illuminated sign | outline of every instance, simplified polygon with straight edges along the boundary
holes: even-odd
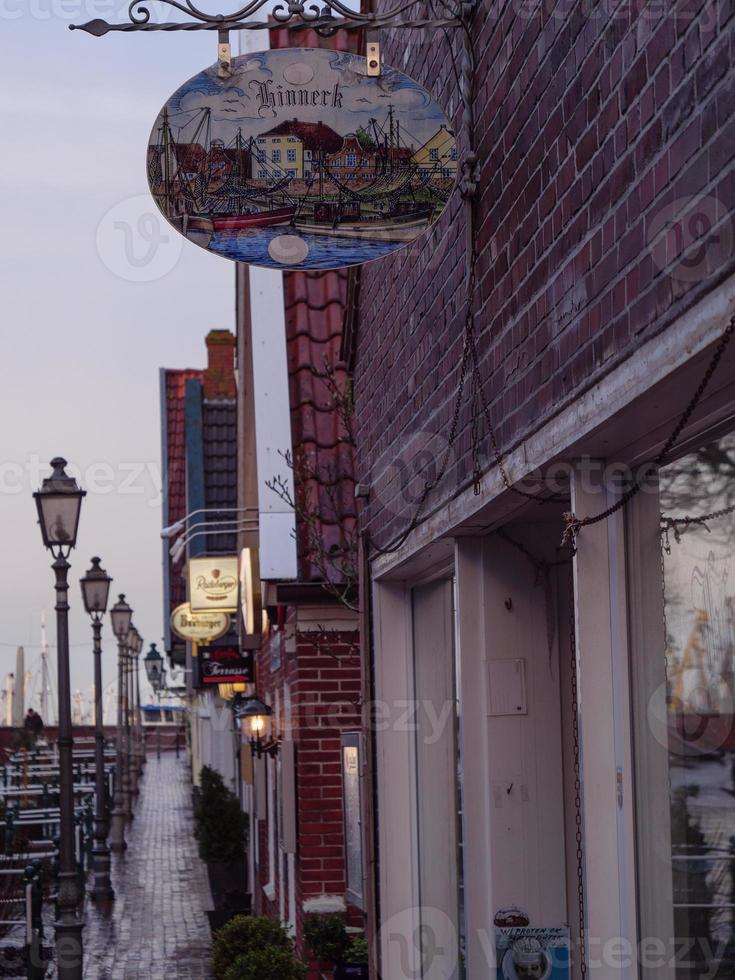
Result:
[[[236,557],[215,556],[191,558],[189,562],[189,601],[193,612],[215,610],[234,613],[238,608],[239,583],[238,578],[238,561]]]
[[[189,602],[176,607],[171,616],[171,627],[173,632],[182,639],[195,642],[210,641],[218,638],[226,634],[230,627],[231,621],[229,613],[215,611],[206,613],[192,612]]]

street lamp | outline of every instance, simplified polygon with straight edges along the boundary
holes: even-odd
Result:
[[[90,895],[96,900],[110,900],[114,898],[110,877],[110,851],[107,844],[108,824],[106,801],[104,722],[103,715],[102,674],[101,657],[102,651],[101,640],[102,620],[107,608],[111,579],[100,565],[100,559],[94,556],[91,567],[80,581],[84,605],[92,620],[93,640],[95,699],[95,822],[93,858],[93,886]]]
[[[165,688],[165,674],[163,664],[163,657],[157,649],[156,644],[152,643],[150,648],[144,659],[144,665],[148,681],[155,693],[158,693]]]
[[[117,602],[110,611],[110,618],[113,632],[118,642],[118,681],[115,785],[110,840],[110,849],[117,854],[127,849],[124,834],[125,816],[124,793],[123,785],[125,778],[125,759],[123,702],[125,641],[132,619],[132,610],[125,600],[125,595],[121,594]]]
[[[69,664],[68,597],[68,573],[70,565],[67,559],[76,543],[82,499],[86,494],[65,471],[66,461],[59,456],[51,461],[52,474],[43,481],[41,489],[34,494],[44,546],[54,555],[53,568],[55,575],[57,630],[58,691],[59,716],[60,826],[58,916],[54,926],[58,961],[58,980],[82,980],[83,963],[82,922],[77,913],[81,897],[76,865],[73,766],[73,742]]]
[[[278,742],[270,742],[272,723],[272,708],[256,697],[236,703],[234,710],[235,716],[240,723],[245,725],[249,743],[254,754],[259,758],[265,753],[274,757],[278,754]]]
[[[142,735],[140,721],[139,698],[139,656],[143,648],[144,642],[142,637],[138,630],[133,626],[128,634],[129,658],[129,714],[132,739],[132,750],[129,757],[131,797],[139,795],[138,782],[141,775],[143,766]]]

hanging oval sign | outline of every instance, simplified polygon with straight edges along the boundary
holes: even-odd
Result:
[[[186,602],[172,611],[170,622],[173,632],[182,639],[198,642],[212,641],[225,635],[231,627],[231,616],[227,613],[214,610],[206,612],[192,612],[190,603]]]
[[[241,56],[233,60],[231,77],[219,78],[216,64],[187,81],[165,104],[152,131],[147,157],[150,191],[167,220],[188,239],[214,253],[236,261],[282,269],[332,269],[363,263],[390,253],[423,235],[443,212],[457,179],[456,141],[442,109],[425,89],[398,70],[384,66],[379,77],[368,76],[366,58],[323,49],[282,49]]]

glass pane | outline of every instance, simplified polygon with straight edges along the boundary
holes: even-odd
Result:
[[[43,497],[41,503],[45,528],[50,542],[56,544],[73,543],[76,533],[76,529],[80,500],[76,494],[63,495],[50,495]]]
[[[671,821],[671,861],[678,978],[732,976],[735,972],[735,732],[733,724],[735,673],[733,614],[735,607],[735,512],[729,512],[735,503],[735,434],[731,434],[662,469],[660,477],[663,541],[664,603],[666,634],[666,679]],[[721,513],[702,523],[702,517],[713,512]]]

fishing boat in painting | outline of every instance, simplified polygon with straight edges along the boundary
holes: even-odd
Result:
[[[301,238],[306,256],[295,268],[332,268],[364,260],[364,243],[371,243],[370,258],[386,254],[424,234],[441,215],[457,180],[456,141],[442,112],[426,91],[400,72],[386,67],[379,81],[368,76],[364,59],[340,51],[286,49],[235,58],[231,78],[221,80],[212,68],[188,82],[164,106],[152,134],[148,152],[148,176],[153,197],[166,218],[192,242],[236,260],[285,268],[287,251],[273,246],[273,230]]]
[[[278,208],[267,211],[256,211],[225,216],[214,216],[210,219],[215,231],[226,230],[237,230],[286,224],[290,224],[296,216],[296,205]]]

